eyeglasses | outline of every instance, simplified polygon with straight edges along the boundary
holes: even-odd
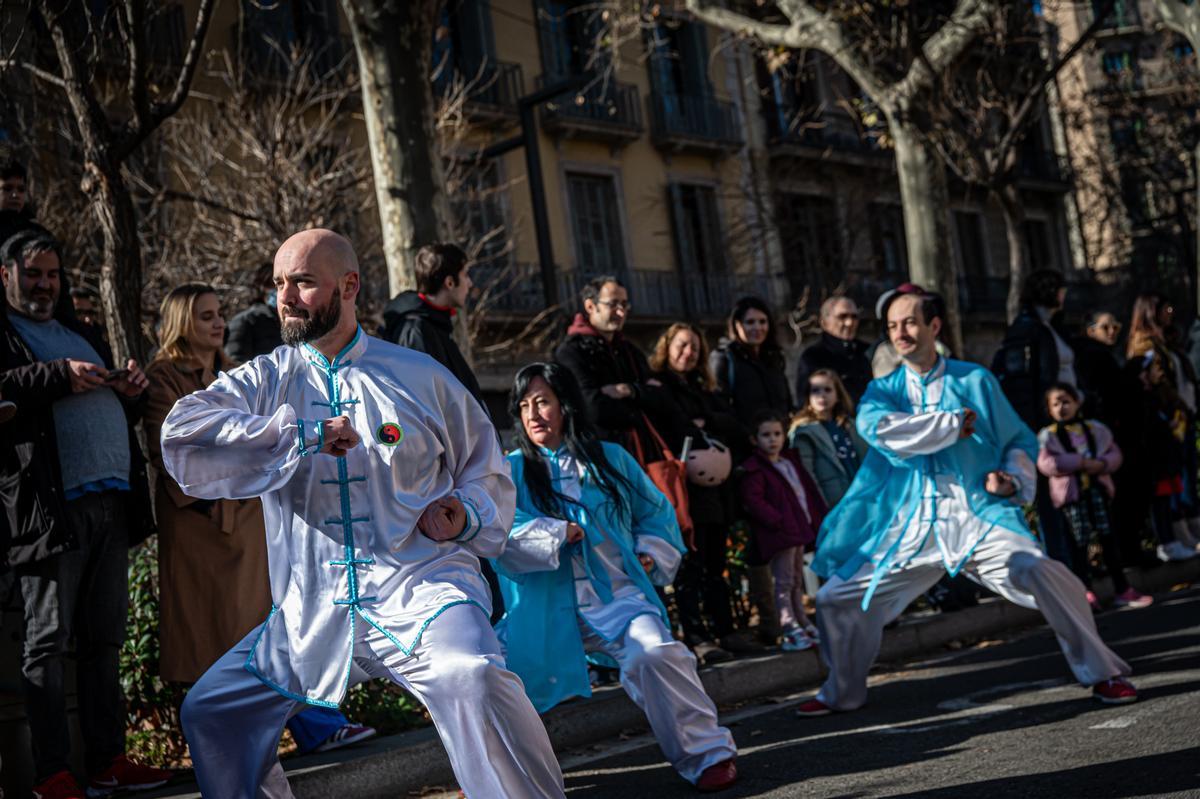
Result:
[[[630,302],[626,300],[600,300],[598,299],[594,301],[598,304],[604,305],[614,310],[622,310],[627,311],[631,310],[632,306]]]

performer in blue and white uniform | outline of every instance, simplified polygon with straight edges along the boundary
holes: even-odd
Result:
[[[729,731],[718,724],[716,708],[701,686],[693,653],[671,635],[668,618],[653,586],[670,584],[685,550],[672,506],[621,445],[597,441],[586,420],[581,392],[572,374],[560,365],[535,363],[520,370],[509,401],[520,448],[508,455],[518,492],[515,522],[505,552],[495,561],[507,610],[498,627],[505,644],[508,666],[521,677],[538,711],[544,711],[571,696],[591,696],[586,655],[593,652],[615,660],[625,692],[642,708],[665,755],[683,777],[705,791],[722,790],[736,781],[735,746]]]
[[[497,638],[489,624],[490,594],[478,561],[503,552],[514,509],[514,489],[493,427],[476,400],[442,365],[422,354],[365,335],[355,320],[354,303],[359,287],[358,264],[349,242],[328,230],[309,230],[289,238],[275,257],[275,277],[285,345],[218,377],[209,388],[178,400],[162,427],[165,468],[188,495],[204,499],[262,497],[273,607],[268,618],[206,672],[186,697],[181,718],[203,795],[225,799],[291,795],[275,754],[279,735],[287,718],[305,705],[336,707],[352,684],[382,676],[402,685],[427,706],[461,786],[472,797],[561,797],[563,779],[543,726],[516,675],[506,669]]]
[[[901,368],[871,383],[858,408],[857,429],[871,447],[851,487],[823,523],[812,568],[828,580],[816,596],[817,623],[829,676],[816,698],[801,705],[797,715],[812,716],[859,708],[867,699],[867,674],[880,649],[883,627],[945,574],[964,574],[1016,604],[1040,610],[1055,633],[1076,679],[1106,704],[1135,701],[1138,693],[1124,678],[1131,668],[1101,641],[1081,582],[1062,564],[1046,556],[1026,523],[1021,504],[1032,501],[1036,486],[1036,438],[1011,407],[993,374],[980,366],[939,356],[934,345],[942,323],[940,299],[930,294],[898,294],[884,309],[889,338],[902,360]]]

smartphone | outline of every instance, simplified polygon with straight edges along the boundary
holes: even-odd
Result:
[[[130,373],[130,370],[126,368],[109,370],[104,380],[105,383],[110,383],[119,381],[127,378]]]

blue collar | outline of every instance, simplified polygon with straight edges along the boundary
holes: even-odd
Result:
[[[349,365],[366,350],[368,337],[363,334],[362,326],[358,326],[354,336],[350,342],[331,362],[320,352],[306,342],[301,344],[301,352],[307,361],[327,371],[336,371]]]

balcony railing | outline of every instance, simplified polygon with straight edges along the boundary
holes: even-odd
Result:
[[[763,108],[770,141],[772,145],[789,145],[822,149],[830,149],[850,153],[875,154],[881,151],[876,138],[845,130],[834,130],[830,124],[819,115],[806,121],[798,121],[788,109],[769,104]]]
[[[519,64],[504,62],[490,61],[471,74],[451,69],[444,70],[434,77],[434,91],[443,98],[454,95],[459,90],[465,91],[466,112],[477,121],[512,119],[518,114],[518,101],[524,92],[523,70]]]
[[[771,280],[765,275],[729,273],[690,273],[681,282],[679,272],[668,270],[632,270],[621,277],[629,289],[634,319],[676,319],[697,317],[715,320],[725,317],[738,297],[749,294],[757,295],[770,302],[772,297]],[[508,313],[520,315],[533,315],[545,309],[543,282],[536,264],[487,264],[471,267],[472,280],[478,288],[476,307],[487,313]],[[559,270],[557,275],[559,303],[567,310],[575,309],[583,284],[594,276],[572,270]]]
[[[744,140],[736,108],[732,103],[701,95],[655,92],[651,98],[652,132],[654,143],[664,149],[710,152],[736,151],[743,145]]]
[[[622,144],[635,140],[640,137],[644,129],[639,94],[637,86],[615,82],[592,84],[581,91],[565,93],[542,105],[541,118],[544,129],[552,135],[575,136]],[[537,79],[538,89],[561,78],[542,75]]]

